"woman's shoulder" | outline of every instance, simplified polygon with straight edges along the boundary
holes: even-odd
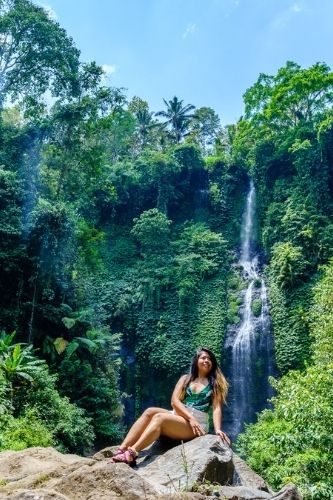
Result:
[[[178,381],[177,384],[181,385],[183,387],[187,386],[190,383],[191,377],[189,374],[185,374],[181,376]]]
[[[187,375],[182,375],[178,380],[175,387],[176,392],[178,390],[183,391],[186,385],[187,387],[189,380]]]

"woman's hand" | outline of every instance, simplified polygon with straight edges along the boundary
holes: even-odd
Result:
[[[231,442],[231,441],[227,435],[221,430],[217,430],[219,431],[216,431],[216,435],[220,436],[220,437],[224,443],[226,443],[230,448]]]
[[[200,436],[206,434],[204,430],[197,420],[196,419],[192,417],[189,421],[189,423],[195,436]]]

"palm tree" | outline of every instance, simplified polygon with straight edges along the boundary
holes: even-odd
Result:
[[[135,113],[138,124],[138,133],[141,140],[142,147],[143,146],[147,145],[150,130],[157,125],[153,118],[154,113],[145,108],[141,108]]]
[[[168,101],[163,99],[167,109],[166,111],[160,111],[156,113],[156,116],[161,116],[167,119],[166,120],[162,127],[170,125],[174,135],[176,142],[179,143],[187,131],[188,126],[190,119],[194,116],[190,112],[196,108],[192,104],[188,104],[183,107],[183,100],[179,100],[176,96],[172,100]]]

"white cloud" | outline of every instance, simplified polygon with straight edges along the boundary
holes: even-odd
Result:
[[[297,3],[296,3],[292,5],[291,10],[296,13],[301,12],[303,10],[301,6]]]
[[[270,25],[270,28],[274,30],[278,29],[282,29],[286,27],[290,22],[294,16],[299,14],[304,11],[303,6],[299,3],[293,3],[291,6],[284,10],[280,12]]]
[[[189,24],[186,29],[182,35],[183,40],[184,39],[188,37],[188,36],[193,34],[196,30],[196,24],[194,23],[190,24]]]
[[[117,69],[118,68],[114,65],[107,64],[103,64],[102,67],[104,73],[102,77],[102,84],[105,85],[109,85],[111,75],[115,73]]]
[[[116,67],[115,65],[103,64],[102,67],[103,71],[107,77],[108,77],[116,71]]]
[[[58,19],[58,16],[54,9],[49,4],[45,4],[40,2],[38,2],[38,5],[43,8],[46,12],[49,18],[55,21]]]

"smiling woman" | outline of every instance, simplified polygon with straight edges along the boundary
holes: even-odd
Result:
[[[134,424],[116,453],[112,458],[112,462],[120,462],[135,466],[137,456],[140,451],[148,446],[162,435],[175,440],[189,440],[207,433],[209,428],[208,421],[208,412],[211,406],[213,407],[213,420],[215,432],[226,444],[230,445],[230,440],[222,430],[222,407],[227,395],[228,385],[217,363],[216,357],[209,349],[202,347],[197,351],[192,360],[190,373],[181,377],[176,385],[171,398],[172,411],[157,407],[148,408]]]

